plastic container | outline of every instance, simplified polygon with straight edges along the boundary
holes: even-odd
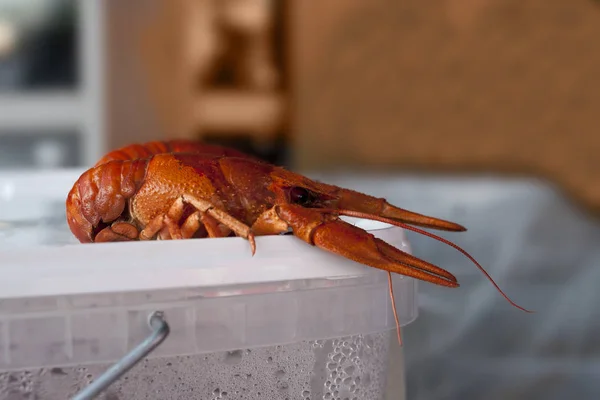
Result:
[[[150,356],[132,369],[98,398],[111,399],[383,399],[385,389],[390,341],[396,338],[386,272],[369,268],[308,245],[293,236],[257,237],[257,253],[252,257],[247,240],[235,238],[79,245],[65,223],[64,198],[81,171],[62,171],[49,173],[22,173],[0,174],[0,399],[62,399],[72,397],[148,336],[147,318],[154,311],[163,311],[170,328],[170,335]],[[397,310],[403,327],[417,318],[416,280],[400,276],[393,277]],[[410,250],[401,229],[377,222],[347,219],[401,249]]]

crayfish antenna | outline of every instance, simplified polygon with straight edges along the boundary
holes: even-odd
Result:
[[[392,307],[393,313],[395,320],[397,331],[397,337],[399,345],[402,347],[403,344],[401,334],[401,329],[397,312],[395,304],[395,300],[393,290],[393,284],[391,272],[387,271],[388,276],[389,290]]]
[[[517,304],[507,296],[482,266],[467,252],[459,246],[448,240],[426,231],[398,221],[388,218],[370,214],[349,210],[341,210],[329,209],[322,211],[327,211],[338,215],[375,220],[396,226],[427,236],[454,248],[464,255],[478,267],[478,268],[487,278],[504,298],[513,306],[527,313],[532,313],[535,311],[528,310]]]

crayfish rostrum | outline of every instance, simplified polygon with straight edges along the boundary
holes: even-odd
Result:
[[[249,240],[253,255],[255,251],[254,237],[291,232],[305,242],[369,266],[449,287],[459,287],[456,277],[443,269],[393,247],[363,230],[340,219],[345,216],[377,220],[427,235],[452,246],[463,253],[485,273],[482,267],[466,252],[452,243],[414,226],[450,231],[466,231],[464,227],[455,223],[415,213],[389,204],[386,200],[313,180],[232,149],[180,140],[131,145],[108,153],[93,167],[82,174],[68,195],[66,203],[68,225],[80,242],[97,242],[239,236]],[[507,297],[486,273],[488,278],[510,303],[521,309]]]

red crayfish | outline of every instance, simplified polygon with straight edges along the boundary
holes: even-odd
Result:
[[[238,236],[249,240],[253,255],[255,251],[254,236],[279,234],[289,232],[308,243],[366,265],[448,287],[459,287],[457,279],[449,272],[394,247],[353,225],[341,220],[340,215],[381,221],[426,235],[456,248],[477,265],[505,298],[513,305],[525,311],[506,296],[474,258],[451,242],[411,225],[448,231],[466,231],[464,227],[455,223],[415,213],[389,204],[386,200],[313,180],[232,149],[183,140],[132,145],[108,153],[95,166],[83,173],[74,185],[66,200],[67,219],[70,229],[80,242],[98,242]]]

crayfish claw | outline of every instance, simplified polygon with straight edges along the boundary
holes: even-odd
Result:
[[[449,272],[428,262],[418,258],[408,253],[402,251],[392,246],[378,238],[374,238],[375,241],[380,252],[390,259],[402,264],[419,270],[426,271],[444,278],[449,281],[454,283],[457,285],[449,285],[442,283],[446,286],[450,286],[455,287],[459,286],[455,276]]]
[[[386,202],[383,207],[381,214],[382,217],[390,218],[401,222],[432,229],[456,232],[463,232],[467,230],[465,227],[456,223],[433,217],[417,213],[401,208],[392,205]]]
[[[315,229],[312,238],[314,245],[352,260],[369,266],[390,272],[404,275],[448,287],[458,287],[459,285],[455,277],[447,271],[425,261],[421,260],[390,245],[362,229],[340,220],[335,220],[324,223]]]

